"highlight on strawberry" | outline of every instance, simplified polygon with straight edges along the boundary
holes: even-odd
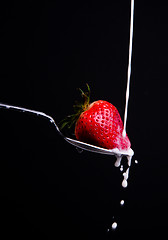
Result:
[[[78,103],[74,105],[74,114],[68,116],[60,122],[60,130],[66,127],[70,128],[74,125],[75,129],[74,130],[75,135],[77,140],[97,146],[102,147],[108,149],[112,149],[117,148],[120,150],[128,150],[131,146],[130,140],[127,135],[124,138],[123,134],[123,123],[121,119],[120,115],[116,107],[110,103],[106,101],[102,100],[98,100],[90,103],[90,88],[87,83],[87,92],[83,92],[80,88],[82,99],[82,103]]]

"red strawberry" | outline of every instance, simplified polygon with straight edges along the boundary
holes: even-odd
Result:
[[[125,137],[122,136],[123,128],[123,124],[121,118],[117,109],[110,103],[106,101],[99,100],[94,102],[88,106],[87,110],[82,113],[76,123],[75,130],[75,134],[77,139],[84,142],[88,143],[105,148],[110,149],[117,148],[120,150],[124,150],[129,149],[131,145],[129,140],[127,136]]]
[[[77,116],[78,118],[75,125],[75,135],[78,140],[98,146],[109,149],[117,148],[120,150],[126,150],[130,148],[131,144],[127,135],[124,137],[122,136],[123,128],[123,124],[119,113],[115,106],[108,102],[107,101],[99,100],[89,104],[90,90],[87,84],[89,92],[85,93],[81,90],[82,94],[84,98],[84,104],[75,106],[78,110],[77,114],[69,116],[74,120]]]

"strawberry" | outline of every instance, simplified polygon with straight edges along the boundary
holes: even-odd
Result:
[[[115,106],[108,102],[103,100],[99,100],[94,102],[90,104],[90,89],[87,84],[88,90],[87,94],[80,90],[84,99],[83,104],[79,104],[74,106],[77,111],[77,113],[68,117],[70,121],[75,122],[75,135],[77,140],[81,141],[101,147],[109,149],[119,148],[117,149],[121,150],[128,150],[131,145],[130,141],[127,135],[124,138],[122,134],[123,130],[123,124],[119,113]],[[68,124],[65,120],[64,125]]]

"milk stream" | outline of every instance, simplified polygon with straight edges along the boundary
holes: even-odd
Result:
[[[130,85],[131,69],[132,52],[133,35],[133,29],[134,13],[134,0],[131,0],[131,10],[130,27],[130,31],[129,48],[129,59],[128,63],[127,80],[126,97],[125,107],[124,122],[123,137],[127,136],[126,135],[126,129],[127,117],[128,109],[129,93]]]
[[[134,0],[131,0],[131,9],[130,26],[130,30],[129,47],[129,59],[128,63],[127,80],[126,96],[125,109],[124,120],[124,124],[123,132],[122,134],[124,138],[126,135],[126,130],[127,116],[128,110],[129,92],[130,86],[131,68],[132,52],[133,34],[133,30],[134,12]],[[131,160],[134,153],[132,149],[130,148],[129,150],[124,152],[124,156],[125,154],[127,157],[128,162],[128,166],[127,170],[123,173],[123,178],[122,185],[124,188],[127,187],[128,183],[127,181],[129,176],[129,171],[131,164]],[[118,156],[116,153],[116,157],[117,159],[115,163],[115,166],[118,167],[120,166],[122,157],[122,151],[118,152]],[[123,167],[120,167],[120,171],[123,171]]]
[[[125,107],[124,120],[124,126],[122,134],[124,138],[126,135],[126,129],[127,117],[128,109],[129,93],[130,87],[131,69],[132,51],[133,34],[133,30],[134,12],[134,0],[131,0],[131,11],[130,26],[130,30],[129,49],[129,58],[128,65],[127,78],[126,97]],[[124,173],[123,170],[123,165],[121,165],[122,156],[123,156],[121,151],[120,154],[118,149],[118,154],[116,154],[116,158],[115,167],[120,167],[120,171],[123,172],[123,176],[122,187],[126,188],[128,184],[129,171],[131,164],[132,157],[134,154],[133,150],[131,148],[127,151],[126,155],[128,163],[128,167]],[[117,222],[113,222],[111,227],[113,231],[114,230],[117,228]],[[120,206],[123,206],[124,204],[124,200],[121,200],[120,202]],[[138,164],[138,162],[139,161],[135,160],[135,163]]]

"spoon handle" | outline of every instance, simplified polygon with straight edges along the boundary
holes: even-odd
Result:
[[[62,133],[60,131],[56,123],[55,124],[55,120],[50,116],[42,112],[34,110],[29,109],[16,106],[12,105],[11,105],[0,103],[0,108],[1,108],[9,110],[17,110],[15,111],[25,112],[29,113],[34,114],[37,116],[41,116],[46,118],[51,122],[49,123],[53,123],[56,128],[56,129],[61,136],[64,137]]]

